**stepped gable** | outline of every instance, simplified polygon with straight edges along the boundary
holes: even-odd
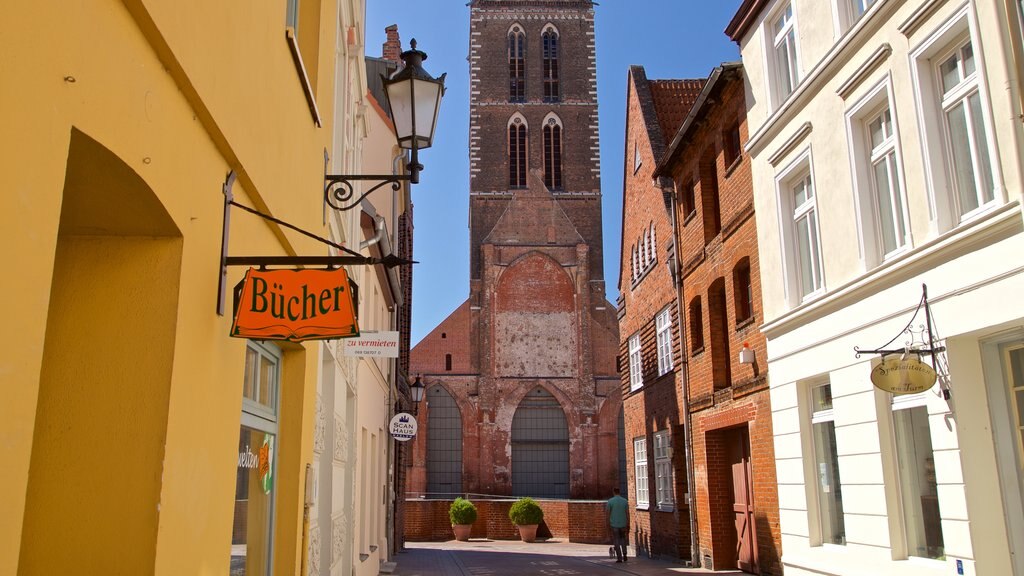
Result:
[[[558,202],[544,184],[540,170],[530,169],[527,176],[527,188],[516,190],[515,194],[483,243],[487,244],[552,245],[572,246],[585,243],[582,236],[567,216]]]

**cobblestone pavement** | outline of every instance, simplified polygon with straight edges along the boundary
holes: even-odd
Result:
[[[690,569],[668,561],[635,557],[632,549],[627,563],[617,563],[609,556],[609,545],[576,544],[556,539],[531,543],[474,539],[467,542],[407,542],[405,551],[391,559],[398,564],[393,574],[400,576],[592,576],[671,576],[681,574],[741,575],[740,571],[723,571],[713,572],[701,569]]]

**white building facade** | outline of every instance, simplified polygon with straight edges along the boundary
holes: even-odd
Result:
[[[752,157],[764,315],[762,329],[767,337],[785,574],[884,575],[980,574],[1024,576],[1024,221],[1022,217],[1022,6],[1018,0],[745,0],[726,31],[739,44],[747,73],[750,137],[746,150]],[[854,352],[923,340],[924,310],[911,320],[922,296],[922,285],[927,285],[936,342],[939,380],[929,392],[896,397],[873,386],[869,376],[880,356]]]

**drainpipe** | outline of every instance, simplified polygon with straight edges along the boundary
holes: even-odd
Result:
[[[687,485],[689,520],[691,539],[691,567],[701,567],[699,548],[696,512],[696,491],[693,461],[693,449],[691,429],[691,416],[689,406],[688,363],[685,359],[687,346],[682,304],[682,263],[680,255],[680,237],[678,232],[677,209],[674,181],[667,177],[661,177],[661,188],[670,198],[671,219],[673,236],[673,257],[671,262],[674,268],[673,281],[676,294],[676,305],[681,348],[682,386],[682,393],[684,416],[684,444],[687,475]]]
[[[361,241],[359,245],[359,251],[363,250],[378,243],[382,240],[385,230],[385,219],[381,216],[377,216],[375,219],[375,223],[376,233],[374,237],[364,241]]]

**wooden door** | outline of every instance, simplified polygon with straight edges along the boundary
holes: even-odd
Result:
[[[750,573],[757,573],[757,552],[754,517],[749,435],[748,430],[744,428],[729,432],[728,444],[729,448],[729,463],[731,471],[733,490],[733,509],[736,537],[736,565],[740,570]]]

